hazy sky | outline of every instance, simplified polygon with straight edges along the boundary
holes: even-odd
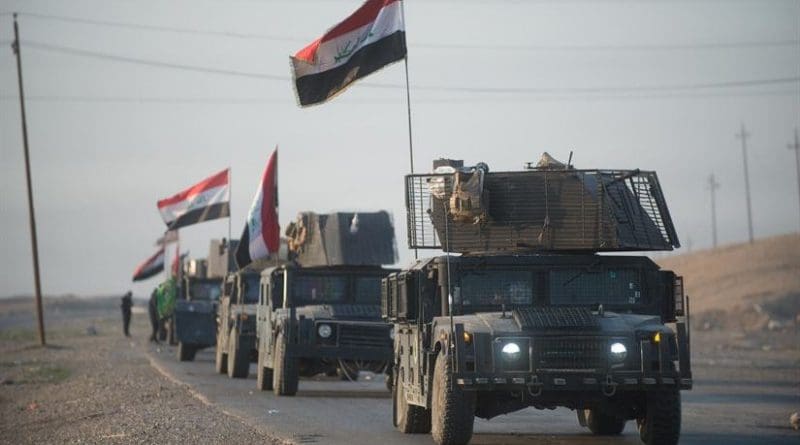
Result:
[[[404,66],[398,63],[374,75],[328,104],[308,109],[297,108],[290,81],[288,57],[358,7],[360,0],[212,1],[0,1],[0,14],[14,11],[205,32],[175,32],[64,21],[32,15],[20,16],[29,131],[44,294],[104,294],[132,290],[145,296],[158,280],[131,285],[133,267],[154,251],[153,242],[165,228],[154,203],[227,166],[232,167],[232,232],[238,238],[268,154],[279,143],[280,218],[283,225],[303,210],[389,209],[394,215],[402,264],[412,257],[406,247],[403,177],[409,170],[405,96],[403,86]],[[722,244],[747,239],[741,147],[734,135],[743,121],[751,134],[749,154],[755,231],[757,238],[800,229],[795,156],[787,147],[800,120],[800,81],[707,89],[704,85],[800,77],[800,1],[593,1],[407,0],[406,15],[416,171],[428,171],[433,157],[463,158],[469,164],[484,160],[494,171],[516,169],[547,151],[564,161],[572,149],[576,167],[657,169],[683,245],[699,249],[711,245],[708,175],[713,172],[721,184],[718,194],[719,239]],[[32,292],[33,285],[15,61],[9,46],[14,34],[10,14],[0,15],[0,157],[0,296]],[[194,256],[206,256],[209,238],[228,236],[228,223],[224,220],[182,229],[182,246]],[[123,62],[119,57],[251,74],[264,76],[218,74]],[[67,49],[106,54],[106,58],[85,57]],[[521,89],[517,94],[484,91],[493,88]]]

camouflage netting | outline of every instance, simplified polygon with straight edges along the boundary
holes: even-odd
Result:
[[[311,212],[304,212],[298,215],[297,220],[289,225],[286,230],[289,258],[306,267],[317,266],[352,265],[384,265],[396,263],[396,255],[394,231],[390,215],[384,211],[371,213],[358,212],[354,213],[343,212],[328,214],[318,214]]]

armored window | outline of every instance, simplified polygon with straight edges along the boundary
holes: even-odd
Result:
[[[362,304],[370,304],[374,305],[379,304],[381,297],[381,277],[377,276],[372,277],[359,277],[355,278],[355,302]]]
[[[219,282],[214,282],[194,281],[190,283],[189,289],[192,300],[204,300],[215,301],[219,300],[221,290]]]
[[[486,270],[462,273],[460,280],[460,288],[454,291],[455,305],[461,305],[466,311],[475,306],[484,308],[488,306],[499,307],[506,305],[510,307],[517,306],[527,306],[532,305],[534,300],[535,278],[534,274],[529,271]]]
[[[243,293],[244,299],[243,304],[254,304],[258,303],[259,299],[259,277],[254,275],[255,276],[245,276],[243,279],[243,287],[244,285]]]
[[[340,303],[345,302],[347,294],[347,277],[343,276],[315,275],[298,275],[294,277],[292,284],[292,293],[293,301],[300,305],[307,304],[319,304]]]
[[[642,295],[639,271],[635,269],[606,269],[590,270],[578,268],[552,270],[549,275],[549,292],[551,305],[593,305],[597,304],[616,305],[629,305],[642,303]]]

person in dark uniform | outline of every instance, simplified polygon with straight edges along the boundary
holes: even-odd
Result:
[[[123,325],[123,332],[126,337],[130,337],[129,331],[129,327],[131,319],[132,313],[132,292],[128,291],[122,298],[121,309],[122,309]]]
[[[149,341],[152,342],[159,343],[158,337],[159,325],[160,325],[158,316],[157,311],[157,289],[154,289],[151,295],[148,305],[148,312],[151,325],[152,331]]]

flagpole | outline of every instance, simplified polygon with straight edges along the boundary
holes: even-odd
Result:
[[[228,173],[229,199],[229,205],[228,228],[228,242],[226,260],[227,260],[226,269],[229,273],[231,270],[230,266],[232,253],[231,251],[232,231],[231,227],[232,213],[232,166],[229,166]]]
[[[413,140],[412,131],[412,122],[410,98],[410,85],[408,63],[408,49],[406,46],[406,54],[404,58],[404,63],[406,87],[407,118],[409,150],[410,168],[410,173],[414,174]],[[403,26],[405,29],[405,22],[404,1],[400,0],[401,9],[401,13],[403,17]],[[418,249],[414,249],[415,260],[418,259]]]

